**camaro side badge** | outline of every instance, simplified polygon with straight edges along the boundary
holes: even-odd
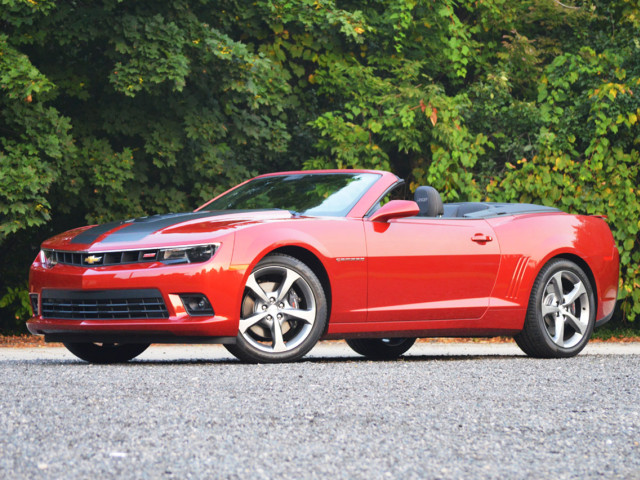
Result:
[[[100,263],[102,260],[102,256],[98,256],[92,255],[85,258],[85,263],[92,265],[96,263]]]
[[[336,258],[336,261],[340,262],[353,261],[363,261],[365,260],[364,257],[340,257]]]

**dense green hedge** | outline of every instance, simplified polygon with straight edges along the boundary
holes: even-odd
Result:
[[[362,167],[389,169],[410,180],[412,186],[431,183],[448,198],[538,202],[560,206],[570,212],[607,214],[621,251],[623,313],[630,321],[640,312],[638,148],[640,141],[640,7],[633,0],[526,0],[522,1],[384,0],[277,0],[82,2],[3,0],[0,21],[0,330],[20,329],[28,310],[25,293],[27,271],[41,241],[52,233],[91,222],[169,211],[187,210],[255,173],[295,168]]]

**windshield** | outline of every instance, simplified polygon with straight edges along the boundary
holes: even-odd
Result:
[[[370,187],[374,183],[379,179],[380,175],[372,173],[340,173],[322,174],[310,173],[273,176],[257,178],[233,190],[217,199],[206,206],[206,210],[232,210],[277,208],[296,212],[303,215],[316,216],[345,216]]]

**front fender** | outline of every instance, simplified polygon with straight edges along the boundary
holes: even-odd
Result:
[[[237,231],[234,251],[231,268],[242,274],[245,284],[248,277],[259,261],[271,252],[283,247],[298,247],[306,250],[321,262],[330,279],[332,301],[331,322],[352,321],[364,321],[366,317],[366,248],[362,220],[354,219],[314,218],[301,218],[280,222],[272,222],[251,226]],[[244,292],[238,292],[237,302],[239,311]],[[344,259],[358,259],[358,261],[340,261]]]

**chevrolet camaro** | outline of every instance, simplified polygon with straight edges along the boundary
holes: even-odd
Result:
[[[402,180],[388,172],[363,170],[293,171],[262,175],[238,185],[191,212],[150,216],[78,228],[45,240],[30,270],[30,295],[33,312],[27,329],[49,342],[63,342],[68,350],[83,360],[98,363],[125,362],[139,355],[152,343],[222,343],[235,357],[248,362],[280,362],[300,359],[321,339],[344,339],[355,352],[374,359],[392,359],[405,353],[419,337],[512,337],[526,354],[536,357],[570,357],[583,350],[596,324],[602,324],[612,317],[618,290],[619,255],[606,220],[600,216],[570,215],[550,206],[480,202],[445,203],[433,187],[419,186],[412,195]]]

